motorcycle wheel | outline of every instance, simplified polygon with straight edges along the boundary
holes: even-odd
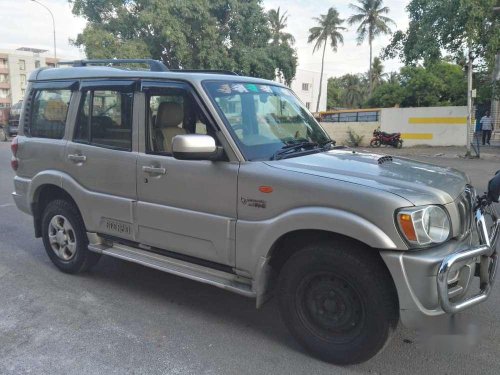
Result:
[[[398,140],[396,144],[396,148],[399,149],[401,149],[403,145],[403,141],[402,140]]]
[[[378,139],[372,139],[370,143],[370,146],[376,148],[380,147],[381,145],[381,141]]]

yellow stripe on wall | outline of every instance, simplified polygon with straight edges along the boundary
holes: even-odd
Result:
[[[401,136],[404,139],[423,140],[432,140],[433,138],[433,134],[431,133],[402,133]]]
[[[436,124],[457,125],[464,125],[468,122],[466,117],[411,117],[407,120],[409,124]]]

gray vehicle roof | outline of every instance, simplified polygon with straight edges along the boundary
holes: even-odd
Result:
[[[51,68],[41,68],[33,72],[28,80],[33,81],[62,80],[75,79],[110,78],[135,78],[158,79],[169,79],[182,80],[192,82],[200,82],[206,80],[218,80],[225,81],[244,82],[260,84],[271,84],[286,87],[278,82],[257,78],[225,74],[218,74],[198,72],[189,72],[173,71],[159,72],[135,70],[127,70],[110,67],[94,66],[89,66],[85,67]]]

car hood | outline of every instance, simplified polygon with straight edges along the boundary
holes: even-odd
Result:
[[[419,162],[403,158],[366,153],[343,149],[313,154],[305,156],[266,162],[269,166],[285,170],[343,181],[366,186],[393,193],[406,199],[415,205],[436,204],[446,204],[452,202],[463,192],[466,185],[469,181],[466,175],[454,169]]]

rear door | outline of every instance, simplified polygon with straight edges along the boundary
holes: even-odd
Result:
[[[81,83],[78,107],[73,134],[66,147],[66,171],[74,180],[77,189],[72,194],[77,194],[80,202],[84,202],[81,208],[86,219],[87,230],[133,240],[135,237],[133,227],[133,208],[136,197],[136,178],[137,142],[134,138],[133,123],[135,81],[85,81]]]
[[[142,92],[144,110],[141,116],[140,148],[137,171],[138,195],[137,211],[138,235],[140,242],[154,247],[221,264],[235,266],[235,234],[238,163],[227,161],[187,161],[174,159],[170,151],[172,139],[177,134],[209,134],[218,140],[217,129],[210,120],[199,99],[187,84],[179,83],[144,82]]]

